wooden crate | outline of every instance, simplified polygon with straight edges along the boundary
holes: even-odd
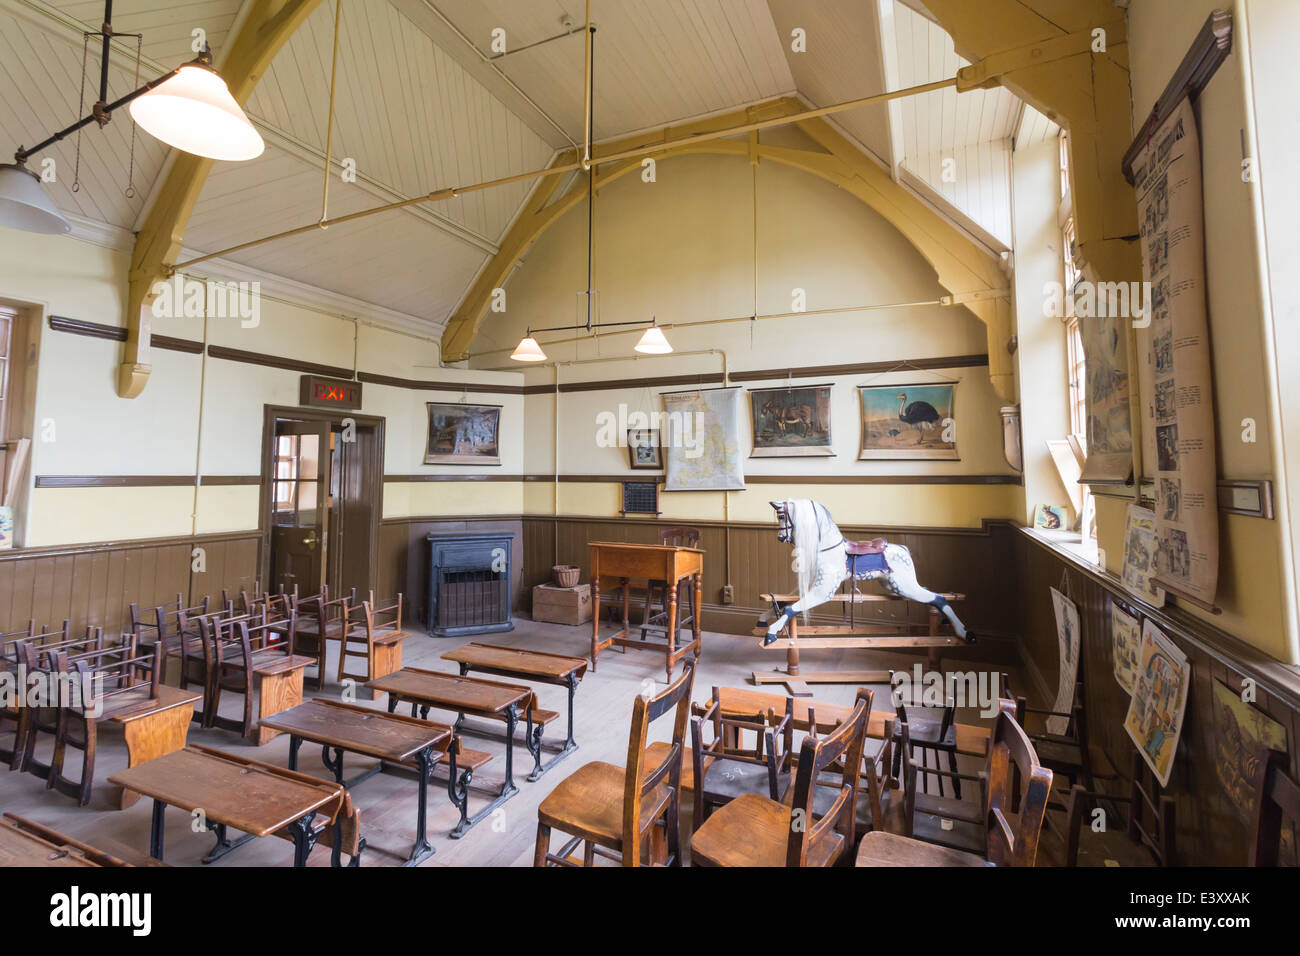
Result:
[[[533,621],[564,624],[574,626],[590,622],[593,614],[593,607],[590,584],[580,584],[571,588],[561,588],[551,584],[544,584],[533,587],[532,616]]]

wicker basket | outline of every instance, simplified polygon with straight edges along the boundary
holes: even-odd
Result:
[[[552,568],[554,581],[559,588],[571,588],[576,586],[579,582],[580,568],[574,566],[562,565],[557,565]]]

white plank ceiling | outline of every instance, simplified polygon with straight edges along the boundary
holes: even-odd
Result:
[[[332,152],[330,215],[545,167],[557,151],[583,138],[583,33],[532,46],[564,32],[563,17],[581,24],[585,0],[344,0]],[[952,76],[962,63],[941,28],[894,0],[596,0],[596,139],[608,140],[794,93],[819,106]],[[532,187],[526,182],[470,193],[265,245],[227,257],[229,270],[252,269],[376,306],[374,317],[437,333],[501,240]],[[207,253],[316,221],[320,213],[335,5],[325,0],[279,53],[246,106],[267,142],[265,155],[247,164],[216,163],[185,234],[186,253]],[[950,90],[837,115],[840,128],[905,182],[993,247],[1009,243],[1009,150],[1013,136],[1044,138],[1054,131],[1026,115],[1012,93],[996,90],[957,95]],[[37,141],[80,115],[81,31],[99,28],[103,0],[0,0],[0,152]],[[125,195],[133,125],[124,113],[103,130],[89,128],[81,140],[80,190],[71,190],[76,141],[68,140],[43,153],[57,159],[59,180],[46,188],[62,210],[82,220],[115,228],[121,242],[139,225],[169,151],[137,130],[133,198]],[[241,10],[241,0],[115,0],[114,29],[144,33],[142,79],[192,58],[192,30],[202,28],[219,61]],[[125,38],[113,49],[111,91],[121,94],[135,83],[135,45]],[[93,101],[99,55],[91,48],[86,96]],[[359,181],[342,183],[337,164],[354,159]],[[495,57],[491,45],[494,28],[504,30],[508,55]],[[791,50],[791,30],[806,32],[807,53]],[[199,267],[220,275],[222,259]]]

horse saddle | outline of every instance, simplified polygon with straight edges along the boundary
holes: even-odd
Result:
[[[883,554],[888,542],[883,537],[867,541],[845,541],[847,555],[858,555]]]

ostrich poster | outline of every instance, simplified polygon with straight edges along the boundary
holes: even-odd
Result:
[[[861,443],[860,460],[958,460],[955,413],[955,383],[900,384],[859,386],[861,414]]]
[[[833,456],[830,433],[830,385],[809,386],[750,390],[753,448],[751,457],[800,457]]]

